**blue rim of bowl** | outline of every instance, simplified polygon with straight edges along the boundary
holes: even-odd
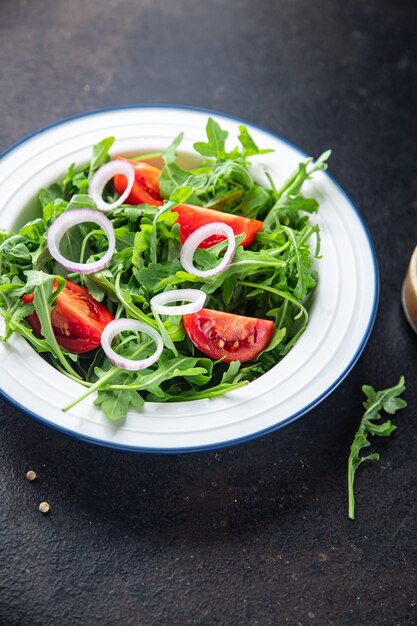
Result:
[[[223,449],[249,442],[280,429],[306,414],[327,398],[343,381],[358,361],[369,339],[376,317],[378,305],[380,285],[377,257],[373,242],[367,226],[362,215],[349,196],[334,178],[326,172],[326,174],[344,197],[357,215],[367,239],[373,263],[375,289],[371,314],[363,337],[354,356],[346,368],[328,388],[313,401],[280,423],[245,436],[213,444],[180,448],[151,448],[116,444],[84,435],[51,423],[42,417],[32,412],[8,395],[0,387],[0,396],[13,406],[25,414],[52,429],[84,442],[120,451],[154,454],[177,454],[202,452]],[[152,109],[187,110],[221,117],[256,128],[294,149],[307,158],[307,154],[296,145],[277,134],[261,126],[230,114],[203,108],[184,105],[156,104],[145,104],[141,105],[126,105],[110,107],[89,111],[64,118],[42,128],[24,137],[12,145],[0,154],[0,160],[16,148],[36,136],[52,128],[81,118],[108,112],[137,109]]]

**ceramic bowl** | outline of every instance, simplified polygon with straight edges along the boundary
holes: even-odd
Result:
[[[287,356],[267,373],[245,387],[215,399],[178,403],[147,403],[141,412],[131,411],[120,428],[110,424],[89,397],[65,414],[60,409],[79,395],[83,388],[57,371],[37,354],[21,337],[15,335],[8,344],[0,344],[0,385],[3,396],[23,411],[51,427],[84,440],[106,446],[133,451],[166,452],[194,451],[227,446],[246,441],[279,428],[308,412],[334,390],[352,368],[365,346],[375,318],[378,296],[378,274],[374,248],[363,219],[346,194],[328,174],[319,172],[303,189],[303,193],[316,197],[321,205],[317,216],[322,238],[322,259],[318,261],[319,282],[311,308],[308,328]],[[278,185],[307,155],[275,134],[247,122],[209,111],[167,106],[133,106],[89,113],[65,120],[40,131],[11,147],[0,157],[0,227],[13,229],[35,216],[37,191],[63,175],[70,163],[80,164],[89,161],[92,145],[110,134],[117,137],[110,154],[162,151],[182,130],[185,135],[181,159],[193,159],[193,143],[204,138],[207,119],[210,114],[228,131],[231,147],[237,142],[238,125],[245,122],[257,145],[275,150],[260,158]]]

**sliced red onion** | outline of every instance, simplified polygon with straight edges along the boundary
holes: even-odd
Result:
[[[235,253],[236,247],[235,237],[233,229],[227,224],[220,222],[213,222],[202,226],[197,229],[187,238],[182,247],[180,257],[180,261],[184,269],[189,273],[199,277],[207,277],[216,275],[228,267],[232,260]],[[225,235],[228,239],[228,247],[221,262],[214,268],[205,271],[199,270],[193,265],[193,258],[196,250],[201,243],[209,237],[218,234]]]
[[[121,368],[134,371],[142,370],[147,368],[157,361],[161,354],[163,349],[163,342],[159,333],[149,325],[134,319],[121,318],[123,319],[116,319],[108,323],[104,329],[101,336],[101,344],[104,351],[110,361]],[[135,360],[122,357],[111,348],[111,344],[115,336],[125,331],[136,331],[141,332],[149,336],[156,343],[156,350],[150,357],[140,360]]]
[[[118,160],[114,160],[105,164],[98,169],[90,180],[88,193],[95,203],[97,208],[102,211],[109,211],[121,205],[127,198],[132,188],[135,181],[135,171],[133,165],[126,161]],[[105,202],[102,197],[103,191],[106,185],[112,178],[119,174],[124,175],[127,179],[127,186],[123,193],[117,200],[112,203]]]
[[[47,243],[50,254],[55,259],[66,269],[72,272],[76,272],[85,274],[97,272],[101,270],[109,264],[113,255],[115,248],[115,238],[113,226],[110,220],[104,215],[98,211],[91,209],[78,209],[68,211],[61,214],[52,224],[49,228],[47,234]],[[86,222],[91,222],[97,224],[105,233],[107,237],[109,245],[108,249],[104,256],[95,262],[87,263],[80,263],[71,261],[63,256],[60,252],[59,247],[64,234],[72,227]]]
[[[207,296],[202,290],[194,289],[179,289],[164,292],[153,297],[150,302],[152,310],[158,314],[163,315],[184,315],[199,312],[203,307]],[[178,306],[164,306],[169,302],[191,301],[187,304]]]

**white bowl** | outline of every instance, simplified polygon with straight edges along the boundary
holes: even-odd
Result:
[[[316,197],[321,204],[317,218],[322,234],[322,260],[318,261],[319,280],[307,330],[287,356],[267,373],[245,387],[218,398],[181,403],[147,403],[142,411],[130,411],[122,427],[112,426],[89,397],[65,414],[60,409],[79,395],[84,388],[67,378],[42,359],[21,337],[15,335],[9,343],[0,345],[0,375],[2,396],[21,410],[53,428],[87,441],[110,447],[134,451],[169,452],[195,451],[226,446],[246,441],[279,428],[306,413],[326,397],[344,378],[354,365],[365,346],[375,318],[378,298],[378,274],[376,258],[372,242],[361,215],[338,184],[326,174],[320,173],[302,189],[304,193]],[[33,216],[37,191],[62,176],[72,162],[79,164],[89,160],[93,144],[109,135],[117,137],[111,154],[162,150],[183,130],[185,134],[182,152],[191,156],[193,142],[204,139],[207,117],[211,114],[228,132],[231,147],[237,142],[238,127],[243,121],[210,111],[168,106],[135,106],[88,113],[61,121],[26,138],[5,152],[0,158],[0,227],[11,228],[21,225]],[[281,138],[262,128],[245,122],[257,145],[275,150],[261,158],[278,184],[307,156]]]

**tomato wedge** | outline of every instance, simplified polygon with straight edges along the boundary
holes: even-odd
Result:
[[[99,346],[103,329],[114,318],[109,310],[90,295],[87,289],[67,280],[66,286],[56,299],[57,304],[52,313],[51,318],[52,325],[58,344],[70,352],[77,354],[87,352]],[[25,317],[37,335],[41,337],[41,326],[37,315],[35,312]],[[22,298],[25,303],[31,303],[34,299],[34,294],[25,294]]]
[[[183,316],[183,324],[188,336],[196,347],[203,353],[216,360],[224,357],[224,362],[228,363],[235,360],[243,362],[251,360],[260,354],[270,343],[274,330],[274,322],[258,318],[254,318],[202,308],[199,312]]]
[[[161,173],[159,169],[145,162],[138,162],[127,159],[123,157],[117,157],[121,160],[127,161],[133,165],[135,170],[135,181],[131,191],[126,200],[127,203],[134,205],[145,203],[150,205],[161,206],[163,202],[160,192],[160,187],[158,178]],[[119,174],[114,177],[114,185],[117,192],[120,196],[124,191],[128,182],[124,175]]]
[[[251,244],[255,238],[256,234],[262,229],[263,222],[232,214],[188,204],[183,204],[171,210],[179,215],[177,221],[180,225],[180,235],[181,243],[184,243],[191,233],[203,225],[214,222],[220,222],[230,225],[236,235],[246,234],[245,238],[241,244],[244,248]],[[226,239],[223,235],[213,235],[202,242],[198,248],[208,248]]]

